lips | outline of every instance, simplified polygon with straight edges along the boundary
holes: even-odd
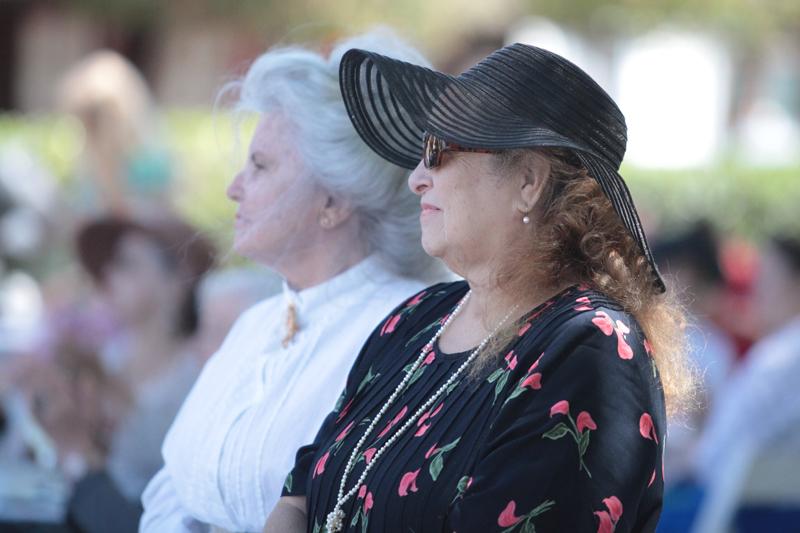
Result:
[[[430,214],[442,211],[439,208],[431,204],[426,203],[422,203],[421,206],[421,210],[422,214]]]

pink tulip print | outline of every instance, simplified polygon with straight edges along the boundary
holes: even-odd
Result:
[[[516,505],[515,501],[511,500],[503,510],[498,517],[498,525],[502,527],[507,527],[512,526],[520,522],[524,518],[520,516],[519,517],[514,514]]]
[[[397,315],[390,316],[386,321],[383,326],[380,333],[381,336],[387,335],[393,333],[395,329],[401,318],[402,314],[398,313]]]
[[[598,518],[598,526],[597,533],[613,533],[623,513],[623,506],[620,500],[615,496],[610,496],[602,500],[602,501],[607,510],[599,511],[595,511],[594,513]]]
[[[522,337],[529,331],[532,326],[533,322],[538,318],[550,307],[554,304],[554,300],[548,300],[535,312],[528,317],[526,323],[521,326],[518,332],[518,336]]]
[[[394,426],[398,424],[408,411],[408,407],[404,406],[401,410],[387,425],[380,433],[377,438],[379,439],[384,437]]]
[[[427,291],[422,291],[407,302],[406,306],[406,309],[410,309],[416,306],[420,303],[421,303],[425,296]]]
[[[374,505],[374,498],[372,492],[369,492],[366,485],[361,485],[357,497],[359,500],[363,500],[363,503],[353,518],[350,525],[352,527],[356,527],[360,520],[362,532],[367,531],[369,513]]]
[[[366,515],[373,506],[374,500],[373,496],[371,492],[367,492],[364,503],[363,510],[363,511]]]
[[[513,350],[504,357],[505,365],[498,368],[487,377],[487,382],[495,384],[494,403],[505,387],[510,374],[516,367],[518,363],[517,357]]]
[[[407,496],[411,492],[417,492],[418,489],[416,483],[417,478],[421,468],[413,471],[405,473],[402,477],[398,487],[398,494],[401,498]]]
[[[336,437],[335,442],[339,442],[343,440],[347,435],[355,424],[355,421],[351,421],[346,427],[345,429],[340,432],[340,434]]]
[[[550,412],[550,418],[557,414],[568,415],[570,407],[569,406],[569,402],[566,400],[562,400],[557,402],[551,407]]]
[[[336,423],[340,422],[347,414],[353,402],[354,398],[351,398],[348,402],[340,412],[336,420]]]
[[[579,460],[579,470],[584,470],[591,479],[591,474],[584,461],[584,457],[588,449],[591,432],[597,429],[597,425],[588,411],[581,411],[578,415],[575,421],[570,414],[570,403],[566,400],[561,400],[552,405],[550,409],[550,418],[566,416],[569,423],[559,422],[551,429],[544,433],[543,438],[547,438],[551,440],[558,440],[568,435],[570,435],[577,444]]]
[[[634,354],[633,350],[627,342],[625,337],[630,331],[629,327],[620,320],[614,322],[610,316],[604,311],[595,311],[596,316],[592,319],[592,323],[600,329],[604,335],[609,336],[616,332],[618,343],[617,349],[619,357],[627,360],[632,358]]]
[[[506,364],[507,362],[507,367],[509,370],[513,370],[516,368],[517,362],[517,358],[513,350],[507,354],[505,358]]]
[[[428,421],[436,416],[441,410],[443,408],[444,402],[440,402],[437,407],[432,410],[428,411],[421,416],[417,422],[418,428],[414,436],[417,437],[423,436],[431,426],[433,424],[428,422]]]
[[[431,455],[437,451],[437,447],[436,449],[437,444],[433,444],[426,453],[425,455],[425,459],[429,459]]]
[[[593,310],[589,297],[584,296],[576,299],[577,306],[574,307],[574,310],[579,311],[589,311]]]
[[[380,333],[381,336],[392,334],[396,329],[398,324],[404,315],[407,314],[412,313],[421,302],[427,298],[427,291],[423,291],[410,299],[406,304],[398,313],[387,318],[382,327]]]
[[[535,391],[541,389],[542,385],[542,373],[533,371],[538,367],[539,362],[544,354],[543,352],[530,366],[526,375],[521,378],[518,383],[505,402],[506,403],[517,397],[527,390]],[[517,363],[515,355],[513,365],[515,368]],[[506,360],[508,361],[508,356]]]
[[[498,526],[504,528],[501,533],[511,533],[515,531],[527,532],[530,531],[535,531],[533,519],[547,511],[556,503],[552,500],[548,500],[539,505],[526,514],[520,515],[516,515],[516,508],[517,504],[515,500],[510,500],[502,510],[498,516],[497,521]]]
[[[590,414],[586,411],[582,411],[577,418],[576,424],[578,433],[582,433],[586,429],[593,430],[598,429]]]
[[[318,461],[316,465],[313,473],[312,478],[314,478],[324,473],[326,463],[330,455],[330,451],[327,451]]]
[[[646,439],[653,440],[658,444],[658,440],[654,424],[652,418],[650,414],[645,412],[641,416],[639,422],[639,428],[641,436]]]
[[[367,449],[363,454],[366,464],[369,464],[377,451],[377,448],[373,447],[368,449]]]
[[[529,375],[523,380],[520,386],[521,389],[528,388],[532,390],[537,390],[541,389],[541,373],[536,372]]]

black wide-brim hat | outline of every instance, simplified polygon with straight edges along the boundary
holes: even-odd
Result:
[[[571,150],[600,185],[627,229],[636,241],[653,271],[655,284],[662,293],[665,289],[628,188],[618,171],[626,149],[627,131],[624,116],[609,95],[585,72],[561,56],[540,48],[518,43],[500,49],[457,77],[364,50],[352,49],[345,53],[340,64],[340,87],[349,116],[360,136],[381,157],[404,168],[414,169],[422,158],[424,132],[466,147],[498,150],[539,147],[557,147]]]

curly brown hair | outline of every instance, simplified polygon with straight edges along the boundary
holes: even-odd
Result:
[[[498,282],[501,286],[523,290],[534,282],[538,288],[553,291],[575,284],[588,284],[612,298],[636,319],[652,347],[652,353],[658,368],[669,415],[685,413],[693,401],[697,381],[696,374],[688,360],[688,345],[685,333],[687,321],[685,312],[672,291],[660,292],[654,283],[654,274],[634,239],[626,229],[599,185],[571,152],[561,149],[510,149],[495,156],[495,166],[501,176],[523,171],[531,181],[536,158],[545,157],[550,164],[550,172],[532,213],[533,239],[512,251],[518,260],[509,262],[514,266],[498,275]],[[516,330],[516,324],[499,334],[487,352],[492,353],[510,341]],[[530,260],[535,251],[536,261]]]

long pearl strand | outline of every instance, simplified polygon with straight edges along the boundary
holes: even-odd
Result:
[[[328,533],[337,533],[342,530],[345,516],[342,507],[358,490],[365,480],[369,472],[386,450],[399,439],[409,427],[443,395],[482,350],[488,342],[508,319],[518,306],[514,306],[495,328],[478,346],[438,390],[424,403],[417,410],[381,447],[369,462],[353,487],[345,494],[346,479],[355,465],[363,447],[367,439],[382,417],[404,390],[414,373],[432,349],[434,344],[454,318],[459,314],[471,295],[471,289],[461,300],[453,311],[430,340],[422,349],[419,356],[400,383],[369,425],[351,453],[339,486],[336,506],[326,517],[326,529]]]

